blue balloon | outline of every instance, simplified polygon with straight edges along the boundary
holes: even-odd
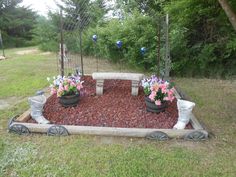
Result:
[[[122,41],[117,41],[116,44],[118,48],[121,48],[122,46]]]
[[[146,48],[144,47],[143,46],[140,50],[142,55],[144,55],[146,52]]]
[[[97,35],[93,35],[92,38],[94,42],[97,42]]]

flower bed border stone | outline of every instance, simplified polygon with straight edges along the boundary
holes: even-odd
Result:
[[[27,135],[31,133],[45,133],[50,136],[64,136],[72,134],[100,135],[103,136],[112,136],[133,137],[137,137],[146,138],[154,140],[165,140],[173,138],[179,138],[187,140],[191,140],[195,141],[204,140],[208,138],[208,133],[206,129],[204,129],[196,117],[192,114],[190,121],[191,125],[192,125],[193,129],[176,130],[177,129],[161,129],[139,128],[124,128],[106,127],[84,126],[63,125],[47,124],[26,123],[26,121],[30,119],[30,110],[28,110],[21,115],[11,118],[8,124],[8,131],[11,132],[22,135]],[[177,92],[175,88],[175,94],[177,99],[185,99]]]

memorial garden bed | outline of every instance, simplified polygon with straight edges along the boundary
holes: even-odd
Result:
[[[47,133],[51,135],[78,134],[112,135],[117,136],[123,136],[146,137],[157,139],[167,139],[173,137],[179,138],[200,139],[205,139],[208,134],[201,126],[194,116],[191,117],[191,120],[184,130],[175,130],[171,128],[176,124],[178,117],[178,112],[176,102],[176,100],[168,103],[168,106],[165,111],[157,114],[146,111],[144,99],[144,94],[142,89],[140,86],[138,96],[131,96],[131,81],[117,80],[105,80],[104,87],[104,94],[100,96],[96,96],[96,81],[89,76],[85,76],[82,80],[84,80],[84,88],[80,95],[80,100],[77,106],[65,108],[60,104],[56,95],[53,95],[48,98],[44,108],[43,116],[52,123],[46,125],[38,124],[29,116],[29,111],[11,121],[9,125],[9,130],[15,124],[25,126],[26,132],[34,132]],[[176,91],[176,98],[180,97]]]

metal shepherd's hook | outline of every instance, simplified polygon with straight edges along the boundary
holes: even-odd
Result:
[[[95,52],[96,61],[97,73],[98,71],[98,58],[96,54],[97,50],[96,51],[97,47],[97,44],[96,46],[97,42],[97,35],[94,34],[92,37],[92,38],[94,42],[95,50],[94,48]]]
[[[122,69],[122,58],[121,60],[122,56],[122,47],[121,49],[122,45],[122,41],[118,40],[116,43],[117,46],[119,50],[120,58],[119,57],[120,63],[120,73]]]

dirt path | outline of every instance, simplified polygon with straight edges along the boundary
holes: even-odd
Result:
[[[3,110],[13,106],[23,101],[24,100],[26,100],[26,98],[22,97],[7,97],[9,98],[1,99],[0,100],[0,110]]]
[[[23,50],[19,51],[16,52],[17,55],[21,55],[30,54],[38,53],[40,51],[36,48],[32,48],[32,49]]]
[[[21,97],[11,96],[13,97],[9,97],[2,99],[0,99],[0,110],[8,109],[8,108],[12,107],[17,104],[18,104],[23,101],[25,101],[28,99],[25,97]],[[29,48],[31,49],[19,50],[21,51],[16,51],[15,54],[20,56],[23,55],[32,54],[49,55],[52,53],[48,52],[42,52],[36,48]],[[6,78],[0,78],[0,80],[4,79]]]

